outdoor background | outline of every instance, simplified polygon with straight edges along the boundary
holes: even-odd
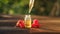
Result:
[[[32,10],[31,15],[35,15],[44,16],[60,16],[60,0],[35,0],[34,6]],[[28,12],[29,6],[29,0],[0,0],[0,14],[15,15],[23,14],[27,14],[25,13]]]

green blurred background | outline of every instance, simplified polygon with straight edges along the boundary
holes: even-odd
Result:
[[[60,9],[59,11],[60,7],[60,0],[35,0],[35,3],[31,13],[31,15],[35,15],[46,16],[60,16]],[[28,12],[29,6],[29,0],[0,0],[0,14],[15,15],[24,14],[26,14]]]

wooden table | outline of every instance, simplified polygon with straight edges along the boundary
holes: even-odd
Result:
[[[26,29],[22,29],[17,27],[0,27],[0,34],[56,34],[54,33],[58,34],[59,32],[48,30],[41,29],[37,28]]]
[[[23,19],[25,17],[21,15],[21,16],[16,16],[16,15],[15,16],[7,17],[5,16],[5,17],[3,16],[0,18],[0,26],[4,26],[4,27],[0,27],[0,34],[58,34],[60,32],[60,17],[45,17],[45,16],[38,16],[36,17],[36,16],[32,16],[32,18],[34,18],[32,19],[33,20],[33,19],[38,19],[40,24],[42,24],[41,28],[21,29],[22,28],[12,27],[12,26],[15,26],[16,25],[18,19]],[[5,27],[5,26],[8,26],[8,27]],[[11,27],[10,26],[11,26]]]
[[[29,34],[29,31],[27,29],[23,29],[15,27],[0,27],[0,34]]]

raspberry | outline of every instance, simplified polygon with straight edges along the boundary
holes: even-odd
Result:
[[[40,25],[37,19],[34,19],[33,21],[32,28],[39,28]]]
[[[25,27],[25,25],[23,20],[18,20],[17,25],[18,27],[23,28]]]

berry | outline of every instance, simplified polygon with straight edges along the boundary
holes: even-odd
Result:
[[[23,20],[18,20],[17,25],[18,27],[23,28],[25,27],[25,25]]]
[[[33,21],[32,28],[39,28],[40,25],[37,19],[34,19]]]

